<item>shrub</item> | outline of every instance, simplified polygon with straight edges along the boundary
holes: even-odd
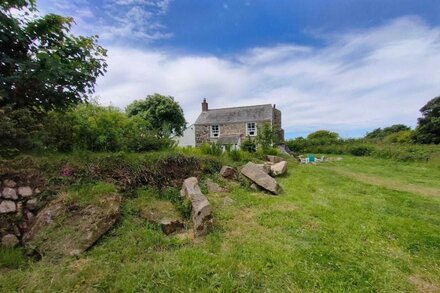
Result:
[[[373,147],[365,145],[360,145],[358,146],[354,146],[349,148],[349,153],[355,156],[366,156],[370,155],[373,151]]]
[[[90,104],[82,104],[65,112],[49,112],[45,120],[45,129],[43,133],[45,147],[51,150],[58,151],[70,151],[76,149],[80,150],[101,151],[109,151],[113,152],[122,151],[132,151],[136,152],[169,149],[175,147],[174,141],[166,137],[162,138],[158,138],[150,129],[148,124],[145,120],[138,116],[129,117],[115,108],[111,107],[103,107],[92,103]]]
[[[269,123],[265,122],[261,127],[259,125],[258,130],[256,141],[261,148],[263,149],[267,149],[272,148],[275,143],[277,138],[275,129]]]
[[[298,137],[298,138],[288,140],[285,142],[287,146],[292,152],[299,153],[305,152],[306,149],[308,145],[306,139],[302,137]]]
[[[240,147],[241,147],[241,150],[251,153],[255,153],[257,148],[257,146],[255,142],[249,137],[247,137],[247,139],[243,141]]]
[[[241,151],[240,150],[236,150],[234,149],[229,152],[228,153],[229,156],[232,160],[237,162],[242,160],[243,156]]]
[[[410,143],[413,141],[414,131],[410,130],[401,130],[403,131],[396,132],[388,135],[384,137],[383,141],[387,143]]]
[[[339,139],[339,135],[335,132],[333,132],[325,130],[319,130],[312,133],[307,136],[308,143],[312,145],[324,145],[333,144],[337,143]]]
[[[223,152],[223,149],[221,145],[216,143],[212,143],[208,144],[209,143],[205,143],[200,147],[202,154],[204,154],[216,156],[221,156]]]
[[[4,107],[0,108],[0,155],[5,156],[13,156],[21,150],[30,150],[41,145],[40,137],[40,133],[43,128],[40,115],[38,115],[25,108],[21,109],[14,109],[8,105]]]

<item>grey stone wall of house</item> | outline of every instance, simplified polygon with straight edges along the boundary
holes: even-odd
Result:
[[[284,140],[284,131],[281,127],[281,111],[275,108],[273,108],[273,119],[272,124],[274,128],[278,130],[278,138],[279,142],[283,142]]]
[[[240,136],[245,139],[246,135],[246,123],[238,123],[219,124],[220,137],[231,136]],[[207,142],[216,142],[218,138],[211,138],[210,125],[195,125],[196,143],[197,146]],[[257,127],[261,127],[265,122],[272,122],[269,120],[267,121],[257,122]],[[252,120],[248,122],[253,122]]]

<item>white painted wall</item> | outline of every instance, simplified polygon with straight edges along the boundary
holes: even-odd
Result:
[[[195,127],[194,125],[190,125],[183,133],[183,135],[175,138],[178,142],[178,145],[183,147],[190,146],[195,147],[196,143],[195,142]]]

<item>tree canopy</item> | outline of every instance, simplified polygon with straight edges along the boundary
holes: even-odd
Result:
[[[93,93],[96,79],[105,72],[107,65],[105,61],[106,50],[97,44],[97,36],[86,37],[82,36],[75,36],[70,33],[73,18],[52,14],[37,16],[34,0],[9,0],[0,2],[0,106],[11,105],[15,108],[26,108],[36,111],[61,108],[87,100],[89,95]]]
[[[427,144],[432,143],[436,144],[440,144],[440,96],[431,100],[424,106],[420,110],[422,117],[418,119],[418,125],[416,129],[416,141],[422,143]]]
[[[142,100],[137,100],[126,107],[126,111],[129,116],[139,116],[149,123],[150,128],[156,132],[158,137],[169,137],[172,133],[179,136],[182,135],[186,126],[186,122],[184,116],[183,111],[178,102],[176,102],[172,96],[164,96],[157,93],[153,95],[148,95],[146,99]]]
[[[336,143],[339,139],[339,134],[335,132],[333,132],[326,130],[319,130],[312,133],[311,133],[307,136],[307,140],[312,143],[319,144],[329,144]]]
[[[408,131],[412,129],[411,128],[405,125],[401,124],[395,124],[388,127],[375,129],[367,134],[364,138],[371,139],[382,139],[389,135],[404,131]]]

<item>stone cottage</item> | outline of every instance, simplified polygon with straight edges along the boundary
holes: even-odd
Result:
[[[271,124],[277,132],[280,141],[284,141],[284,131],[281,126],[281,111],[276,109],[275,105],[268,104],[260,105],[227,108],[209,109],[206,99],[202,101],[202,111],[193,126],[195,135],[195,145],[200,145],[204,143],[216,142],[222,145],[231,145],[235,147],[240,146],[241,142],[247,137],[257,137],[258,127],[266,123]]]

